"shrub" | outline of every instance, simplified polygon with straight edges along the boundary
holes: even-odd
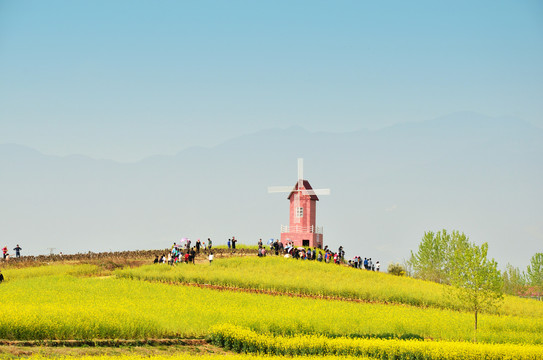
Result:
[[[406,274],[406,270],[405,269],[401,264],[397,263],[391,263],[390,265],[389,263],[388,270],[387,268],[388,273],[399,276],[403,276]]]

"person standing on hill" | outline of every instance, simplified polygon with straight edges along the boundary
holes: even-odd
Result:
[[[195,264],[196,250],[195,252],[194,248],[192,248],[190,253],[191,259],[192,264]]]
[[[196,251],[199,255],[200,252],[201,242],[199,238],[196,243]]]
[[[12,249],[15,251],[16,257],[16,258],[20,258],[20,252],[22,249],[19,245],[18,243],[16,247],[17,248]]]
[[[236,243],[237,241],[233,235],[232,240],[232,249],[236,249]]]
[[[8,252],[7,246],[4,246],[2,250],[3,252],[3,259],[5,260],[7,256],[7,250]]]
[[[230,251],[231,248],[231,239],[229,238],[227,242],[227,246]]]
[[[211,252],[212,246],[212,242],[210,238],[208,238],[208,248]]]

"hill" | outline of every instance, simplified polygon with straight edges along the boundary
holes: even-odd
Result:
[[[543,131],[520,120],[488,117],[475,114],[462,113],[431,121],[405,124],[374,131],[364,130],[347,133],[314,133],[300,128],[272,129],[240,137],[211,148],[189,148],[174,156],[155,156],[136,163],[121,163],[78,156],[63,157],[47,156],[31,149],[13,145],[0,145],[0,165],[3,170],[0,185],[4,189],[0,211],[0,236],[11,244],[21,243],[25,254],[44,254],[52,247],[65,253],[111,251],[165,247],[182,237],[213,239],[217,245],[233,235],[246,244],[279,236],[279,226],[288,222],[288,203],[284,196],[266,193],[267,185],[292,185],[296,180],[296,157],[304,157],[306,177],[315,188],[330,187],[333,195],[321,198],[318,207],[317,223],[324,226],[324,241],[333,249],[343,244],[348,256],[360,255],[380,260],[384,264],[404,258],[414,249],[425,231],[447,228],[463,231],[476,243],[489,242],[491,254],[504,267],[507,262],[522,267],[535,252],[543,238],[540,220],[543,215],[543,194],[540,184],[543,173]]]
[[[108,348],[114,346],[145,347],[134,353],[162,355],[151,348],[169,344],[175,345],[171,353],[195,352],[194,347],[210,352],[240,352],[294,355],[327,354],[388,358],[394,354],[406,358],[447,359],[476,359],[482,356],[493,359],[504,359],[512,355],[520,359],[543,359],[542,315],[543,304],[532,300],[508,299],[500,315],[492,313],[481,314],[479,330],[475,334],[472,329],[472,316],[453,303],[439,304],[446,299],[440,285],[324,263],[272,257],[224,257],[209,263],[140,266],[130,261],[108,268],[101,261],[75,260],[23,267],[10,267],[4,270],[7,280],[0,285],[0,298],[4,315],[0,319],[0,354],[5,353],[5,346],[29,347],[50,344],[79,347],[91,344]],[[202,287],[186,286],[191,283],[206,284]],[[77,355],[86,354],[81,347]],[[475,335],[478,342],[470,343]],[[200,342],[185,340],[197,338]]]

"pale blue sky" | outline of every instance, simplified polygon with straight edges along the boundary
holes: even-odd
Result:
[[[192,145],[210,146],[239,135],[268,128],[298,125],[317,131],[348,131],[364,128],[378,128],[402,122],[427,120],[459,111],[473,111],[492,116],[514,116],[543,128],[543,1],[231,1],[0,1],[0,143],[16,143],[30,146],[48,154],[80,154],[123,161],[134,161],[153,154],[172,154]]]

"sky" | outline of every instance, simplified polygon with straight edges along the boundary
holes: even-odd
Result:
[[[133,162],[157,154],[173,154],[192,146],[213,146],[240,135],[267,129],[300,126],[311,131],[348,132],[360,129],[378,129],[401,123],[423,121],[461,111],[472,111],[490,116],[505,116],[518,118],[543,128],[543,2],[539,1],[226,1],[26,1],[0,0],[0,144],[14,143],[28,146],[50,155],[81,155],[124,162]]]
[[[190,226],[195,233],[208,231],[210,224],[191,221],[201,211],[217,215],[212,221],[217,238],[224,238],[237,217],[256,216],[254,197],[269,202],[265,189],[270,185],[289,185],[279,169],[301,157],[308,159],[308,171],[322,171],[310,181],[333,190],[321,212],[327,239],[355,241],[357,236],[339,231],[364,221],[364,237],[377,240],[371,252],[391,241],[382,258],[406,257],[397,244],[413,250],[424,230],[467,229],[475,240],[496,238],[490,247],[503,259],[515,251],[515,264],[523,266],[534,251],[541,251],[541,191],[538,185],[542,164],[534,160],[540,148],[523,132],[522,121],[543,130],[543,2],[539,0],[421,1],[336,1],[302,0],[274,1],[0,0],[0,145],[19,144],[51,156],[19,165],[9,158],[11,150],[22,161],[33,157],[19,147],[3,146],[4,165],[0,171],[0,241],[24,240],[27,253],[32,241],[49,244],[56,237],[68,243],[82,232],[85,244],[140,235],[142,244],[154,237],[159,248]],[[325,148],[304,154],[304,147],[291,155],[288,147],[263,135],[284,134],[279,128],[294,134],[308,131],[325,145],[339,139],[365,139],[369,144],[351,148],[338,141],[336,147],[345,149],[340,159]],[[210,209],[197,189],[217,186],[217,198],[229,181],[245,190],[235,212],[228,205],[236,194]],[[439,139],[453,149],[440,164],[426,162],[439,142],[421,139],[417,128],[439,137],[441,129],[451,133]],[[254,165],[260,153],[237,152],[234,141],[255,148],[284,146],[263,164]],[[212,173],[237,160],[224,150],[245,158],[247,166],[228,179]],[[206,154],[215,154],[188,180],[179,164],[197,164]],[[467,135],[466,117],[453,114],[478,114],[484,126]],[[249,239],[270,224],[275,212],[268,208],[259,228],[244,229]],[[354,164],[358,172],[350,179],[354,193],[345,191],[345,178]],[[406,181],[406,168],[420,166],[425,177],[415,172]],[[184,180],[195,193],[176,192]],[[442,196],[450,199],[435,207],[432,198]],[[72,154],[111,161],[93,163]],[[511,238],[517,237],[514,246],[526,248],[511,250]],[[349,208],[355,199],[365,206]],[[508,128],[501,119],[515,119]],[[469,153],[466,143],[481,151]],[[496,141],[487,149],[487,137]],[[396,149],[406,145],[412,153]],[[193,147],[211,147],[208,152]],[[386,148],[387,141],[398,143]]]

